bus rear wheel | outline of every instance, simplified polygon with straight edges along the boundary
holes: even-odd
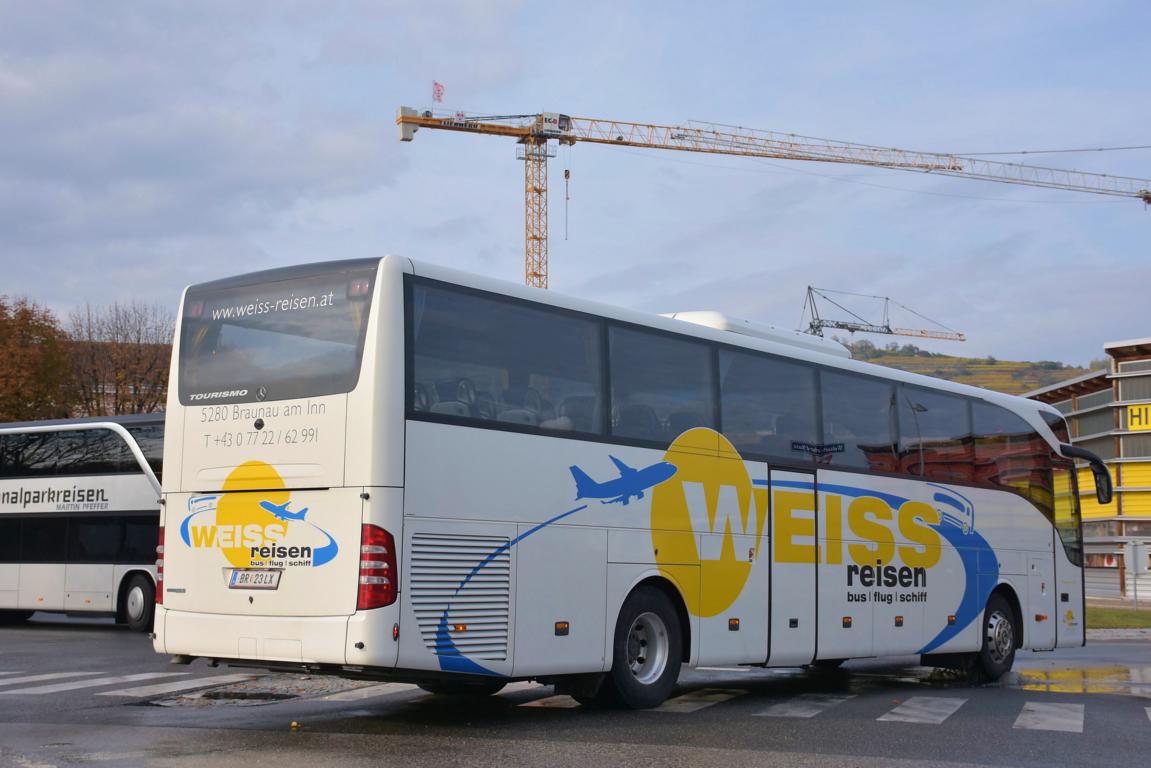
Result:
[[[439,695],[458,696],[486,697],[496,694],[506,686],[502,680],[484,681],[434,680],[418,682],[418,687],[430,693]]]
[[[150,631],[153,626],[155,603],[155,589],[150,579],[142,575],[138,574],[131,577],[123,594],[124,608],[123,613],[125,622],[131,630],[142,632]]]
[[[33,611],[0,611],[0,625],[9,625],[22,623],[28,620],[32,615]]]
[[[677,613],[667,594],[655,587],[644,586],[631,593],[621,608],[614,637],[612,668],[601,690],[601,700],[612,700],[628,708],[640,709],[658,706],[670,695],[677,681],[682,661],[681,630]]]
[[[1013,665],[1019,631],[1017,624],[1018,620],[1012,607],[1003,595],[996,593],[990,597],[983,618],[982,646],[980,651],[974,655],[972,675],[976,679],[989,682],[997,680],[1009,671]]]

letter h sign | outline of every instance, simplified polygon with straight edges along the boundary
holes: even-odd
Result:
[[[1130,405],[1127,409],[1127,428],[1131,431],[1146,431],[1151,430],[1151,405]]]

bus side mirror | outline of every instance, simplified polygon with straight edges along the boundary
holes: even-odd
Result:
[[[1080,459],[1088,462],[1093,475],[1097,499],[1100,505],[1110,504],[1113,496],[1113,490],[1111,477],[1104,462],[1094,453],[1083,448],[1062,443],[1061,448],[1062,455],[1071,459]]]

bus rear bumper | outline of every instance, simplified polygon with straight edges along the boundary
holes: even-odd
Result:
[[[346,664],[346,643],[350,616],[308,617],[270,617],[223,615],[170,610],[156,606],[154,649],[159,653],[226,660],[237,659],[295,664]]]

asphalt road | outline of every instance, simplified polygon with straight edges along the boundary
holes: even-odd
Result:
[[[841,672],[817,674],[794,670],[685,670],[677,695],[662,710],[627,712],[582,708],[544,686],[516,683],[497,696],[479,700],[432,696],[416,688],[208,666],[204,661],[180,667],[152,653],[149,639],[106,622],[37,618],[23,627],[0,627],[0,766],[310,766],[331,766],[598,765],[848,766],[1071,765],[1146,766],[1151,749],[1151,643],[1109,642],[1044,654],[1021,653],[1014,673],[999,686],[974,687],[914,664],[916,659],[852,662]]]

